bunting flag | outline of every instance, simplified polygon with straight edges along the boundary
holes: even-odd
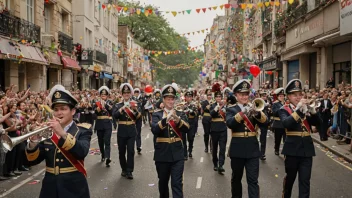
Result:
[[[219,7],[222,11],[225,7],[225,9],[234,9],[241,8],[242,10],[249,9],[259,9],[264,7],[275,6],[279,7],[279,6],[284,4],[287,2],[292,5],[295,1],[300,1],[298,0],[289,0],[285,1],[275,0],[264,0],[266,1],[255,3],[237,3],[237,2],[230,4],[224,4],[213,6],[207,8],[201,7],[203,8],[190,9],[178,11],[172,10],[161,10],[149,8],[137,7],[133,7],[121,6],[113,4],[108,4],[100,3],[99,2],[97,6],[99,10],[101,9],[105,10],[106,9],[110,10],[114,7],[119,14],[123,14],[121,13],[133,15],[131,14],[136,14],[140,15],[142,13],[146,16],[153,15],[151,14],[159,15],[162,13],[168,14],[172,14],[175,17],[180,14],[191,14],[192,10],[195,10],[198,14],[202,13],[206,13],[207,10],[211,11],[215,11]]]
[[[152,60],[157,64],[160,66],[154,65],[152,66],[155,68],[157,68],[165,70],[170,69],[189,69],[195,67],[199,67],[204,63],[204,59],[196,59],[192,61],[188,64],[179,64],[171,66],[172,65],[168,65],[159,60],[155,58],[151,57],[151,61]]]

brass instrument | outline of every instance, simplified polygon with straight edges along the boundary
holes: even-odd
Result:
[[[264,100],[260,98],[256,98],[251,102],[253,103],[249,103],[249,105],[251,109],[252,110],[256,111],[260,111],[264,110],[265,106],[265,104],[266,104]]]
[[[46,126],[30,132],[24,135],[17,137],[12,138],[7,135],[2,135],[1,138],[1,143],[4,148],[9,151],[11,151],[15,146],[31,137],[35,135],[40,135],[42,138],[47,139],[51,138],[53,134],[53,132],[51,131],[49,126]],[[54,112],[47,105],[43,105],[42,108],[47,112],[49,117],[52,118],[53,118],[52,112]]]
[[[341,98],[342,97],[338,97],[338,99],[337,99],[335,104],[331,110],[331,113],[334,114],[338,112],[338,106],[340,102]]]
[[[320,101],[316,99],[313,99],[309,101],[308,105],[310,108],[314,108],[315,109],[319,107],[320,107],[321,103]]]

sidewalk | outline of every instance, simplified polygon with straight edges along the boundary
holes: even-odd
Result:
[[[352,163],[352,152],[350,152],[350,150],[351,146],[349,144],[341,145],[337,144],[336,139],[330,138],[326,141],[320,141],[320,137],[318,133],[312,133],[311,136],[313,139],[313,141],[325,147],[331,152],[340,157],[344,158],[347,162]]]

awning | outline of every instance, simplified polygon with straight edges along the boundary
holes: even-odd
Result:
[[[5,55],[9,54],[10,55],[14,55],[16,57],[20,55],[20,54],[18,50],[16,50],[15,46],[14,46],[9,43],[13,43],[12,42],[6,39],[2,39],[4,38],[0,39],[0,54],[5,54]],[[2,56],[5,58],[7,58],[7,56]]]
[[[104,73],[104,78],[110,79],[113,80],[113,76],[110,74]]]
[[[58,53],[54,53],[49,51],[44,53],[47,57],[48,55],[48,60],[49,64],[59,65],[61,66],[62,64],[60,58],[61,57],[56,54]]]
[[[39,64],[43,64],[47,65],[48,64],[44,56],[38,48],[30,46],[22,45],[23,44],[18,44],[20,47],[21,52],[23,56],[23,60],[21,61],[30,62],[31,62]]]
[[[81,69],[81,68],[78,64],[78,62],[68,57],[64,57],[64,56],[61,58],[64,66],[64,68],[75,70],[80,71]]]

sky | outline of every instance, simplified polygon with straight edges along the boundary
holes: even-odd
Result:
[[[213,19],[218,15],[224,15],[225,13],[224,9],[221,10],[219,7],[215,10],[209,10],[208,7],[218,6],[224,4],[228,2],[228,0],[138,0],[143,5],[144,3],[154,5],[159,8],[160,11],[180,11],[192,9],[191,14],[177,14],[175,18],[171,13],[167,14],[164,14],[164,16],[169,22],[172,27],[180,34],[191,32],[195,32],[204,29],[212,27]],[[193,47],[203,44],[206,33],[207,32],[199,34],[197,33],[194,35],[191,34],[186,36],[190,42],[190,46]],[[198,14],[195,9],[199,8],[208,8],[204,14],[202,10]],[[134,0],[134,2],[139,2],[136,0]]]

